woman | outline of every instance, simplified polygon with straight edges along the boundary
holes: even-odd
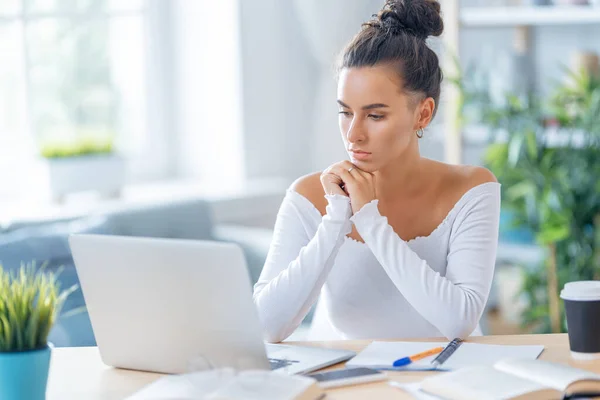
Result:
[[[388,0],[380,13],[364,25],[342,54],[338,80],[339,126],[350,159],[336,163],[323,172],[299,178],[287,192],[278,215],[273,240],[264,269],[254,289],[254,298],[268,341],[277,342],[286,338],[295,330],[320,296],[313,324],[312,339],[338,339],[428,337],[462,338],[479,332],[478,323],[488,297],[493,275],[497,244],[500,206],[500,187],[492,173],[481,167],[444,164],[419,156],[419,140],[435,114],[439,100],[442,75],[437,56],[425,43],[429,35],[439,36],[444,31],[439,2],[427,0]]]

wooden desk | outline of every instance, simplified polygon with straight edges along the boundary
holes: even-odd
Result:
[[[47,400],[120,400],[132,394],[144,386],[158,379],[161,375],[157,374],[115,369],[106,366],[101,362],[97,348],[60,348],[53,350]],[[600,373],[600,361],[583,363],[571,360],[567,335],[563,334],[548,335],[487,336],[470,338],[468,342],[491,344],[522,345],[541,344],[545,346],[541,359],[565,363],[581,368]],[[398,389],[391,387],[385,382],[379,382],[329,390],[327,399],[338,400],[379,399],[411,399],[409,395]],[[298,342],[296,344],[333,348],[350,349],[358,352],[371,342],[366,341]],[[436,372],[389,372],[390,378],[400,382],[409,382],[418,381]],[[330,368],[334,369],[343,367],[343,363]],[[414,339],[419,342],[424,339]]]

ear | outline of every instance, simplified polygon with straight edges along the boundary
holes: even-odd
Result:
[[[427,97],[418,104],[416,108],[415,123],[414,130],[423,129],[427,127],[431,121],[433,117],[434,112],[435,108],[435,102],[432,97]]]

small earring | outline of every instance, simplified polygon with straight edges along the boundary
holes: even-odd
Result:
[[[419,139],[423,138],[424,134],[424,132],[423,128],[416,130],[416,135]]]

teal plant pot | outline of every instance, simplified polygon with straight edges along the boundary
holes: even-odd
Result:
[[[0,399],[5,400],[45,400],[51,353],[51,346],[46,346],[44,349],[19,352],[0,352]]]

